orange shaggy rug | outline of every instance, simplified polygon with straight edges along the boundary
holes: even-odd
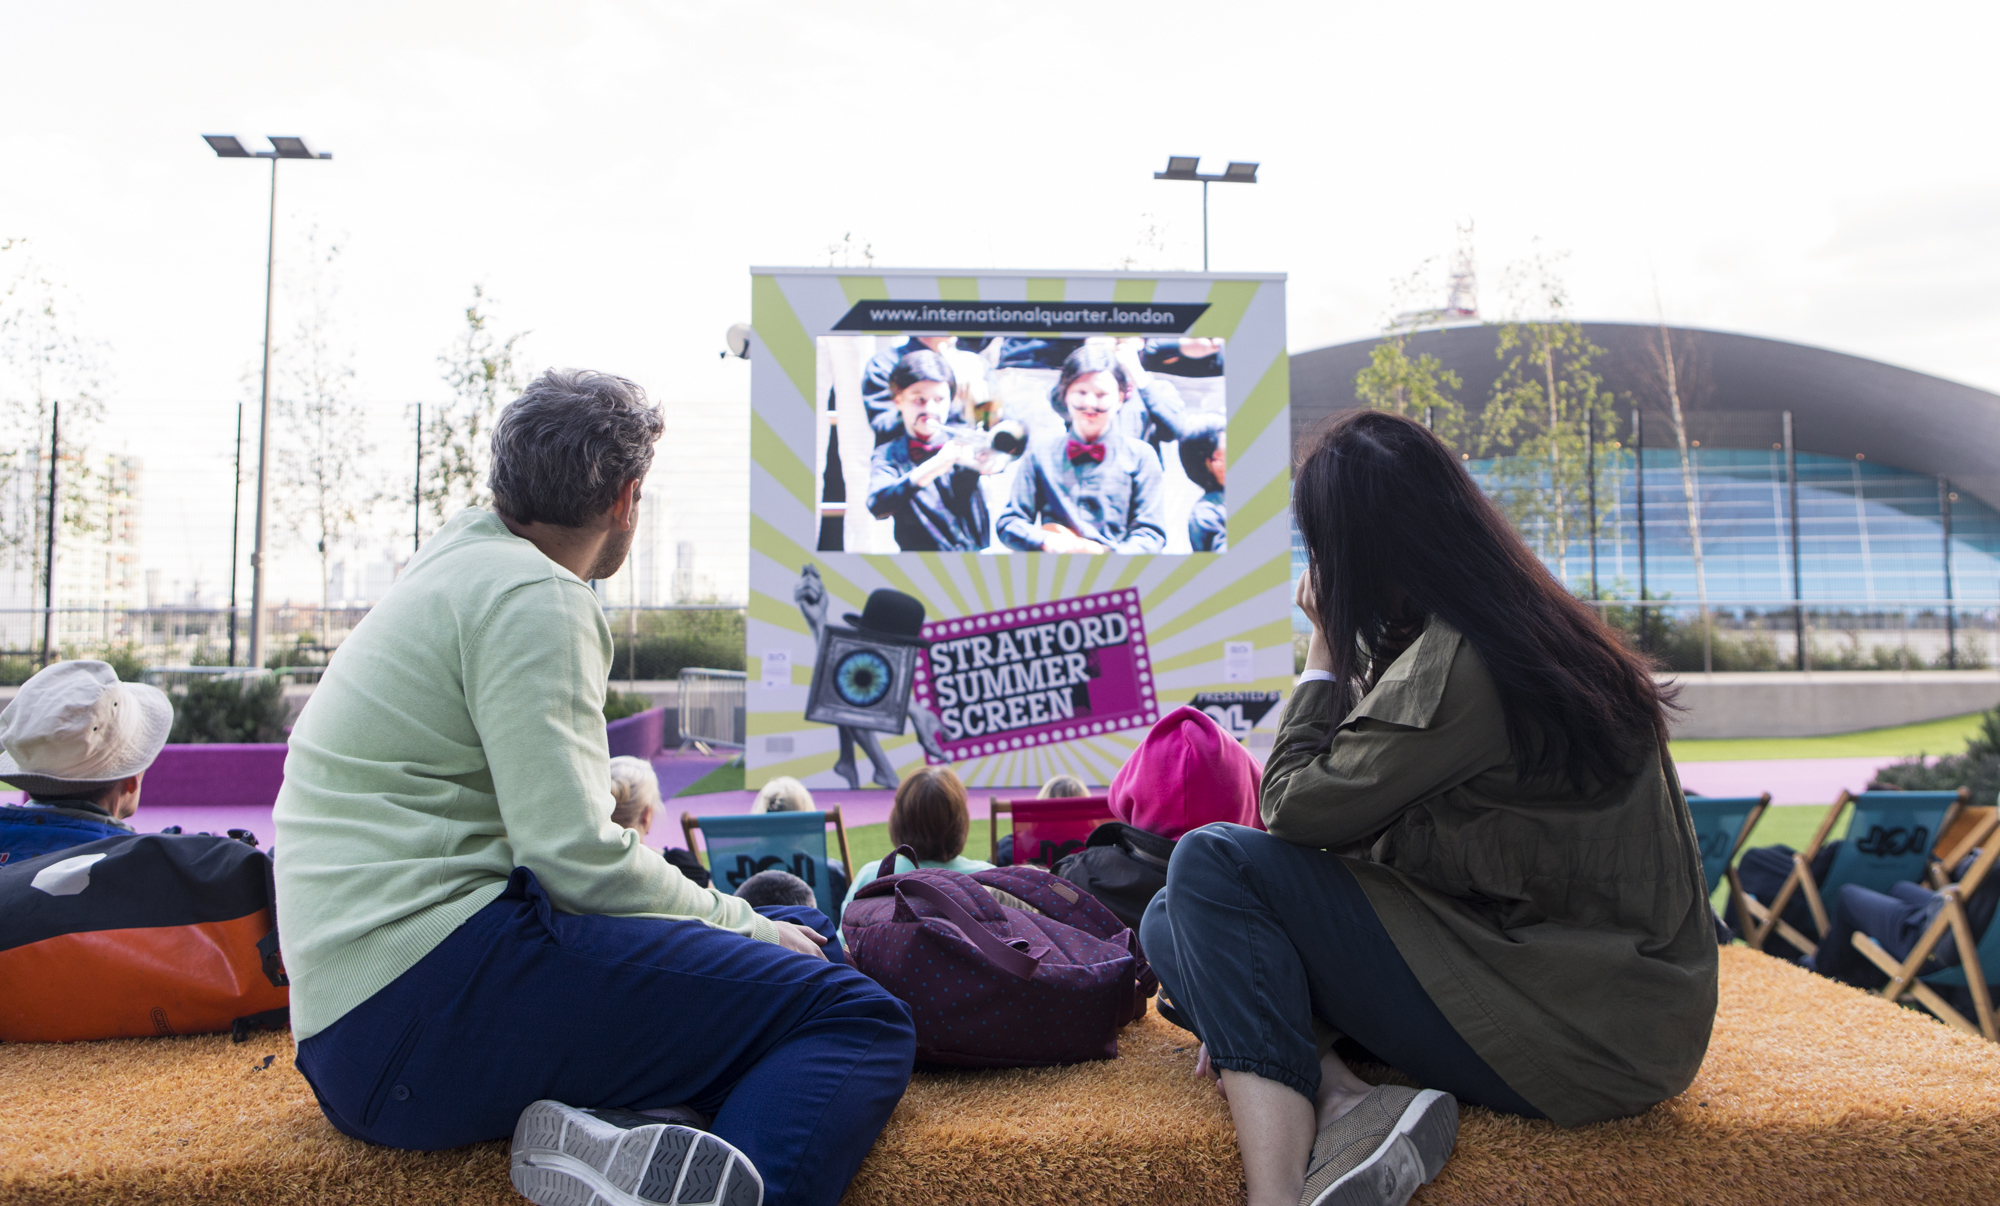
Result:
[[[2000,1049],[1928,1019],[1738,947],[1723,951],[1722,1006],[1706,1064],[1690,1091],[1638,1118],[1571,1131],[1465,1109],[1458,1148],[1439,1179],[1416,1197],[1419,1204],[1590,1203],[1990,1202],[2000,1196]],[[0,1203],[519,1203],[506,1178],[506,1145],[499,1142],[434,1154],[373,1149],[340,1136],[324,1121],[290,1060],[289,1036],[262,1034],[239,1046],[220,1036],[0,1047]],[[1193,1037],[1152,1017],[1123,1033],[1120,1060],[1065,1069],[920,1074],[846,1196],[849,1206],[983,1206],[990,1203],[1221,1204],[1241,1201],[1241,1173],[1225,1108],[1207,1084],[1192,1078]]]

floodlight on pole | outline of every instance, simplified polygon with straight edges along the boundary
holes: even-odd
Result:
[[[271,160],[272,167],[267,244],[267,272],[261,393],[256,481],[255,533],[251,557],[252,591],[248,663],[253,667],[261,667],[264,654],[264,569],[268,523],[267,493],[270,444],[272,317],[274,285],[277,166],[280,159],[331,160],[332,153],[311,151],[303,139],[295,136],[267,136],[272,150],[249,152],[235,135],[202,135],[206,143],[220,158],[258,158]],[[236,621],[233,598],[231,614],[232,638]]]
[[[1202,185],[1203,272],[1209,271],[1208,212],[1207,186],[1211,183],[1225,182],[1255,184],[1259,164],[1250,162],[1230,162],[1222,175],[1206,175],[1199,173],[1199,156],[1170,156],[1166,170],[1154,173],[1154,178],[1160,180],[1199,181]]]

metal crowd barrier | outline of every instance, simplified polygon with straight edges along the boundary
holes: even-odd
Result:
[[[679,738],[682,745],[721,746],[742,749],[745,744],[745,716],[747,677],[746,672],[704,668],[682,668],[677,681],[677,699]]]

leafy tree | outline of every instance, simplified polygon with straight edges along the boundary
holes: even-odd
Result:
[[[1567,316],[1567,295],[1551,261],[1540,255],[1516,271],[1540,317],[1518,317],[1500,324],[1496,354],[1505,364],[1482,415],[1481,453],[1496,450],[1512,453],[1497,464],[1495,473],[1507,487],[1501,503],[1517,527],[1556,564],[1558,577],[1567,583],[1567,547],[1586,524],[1582,514],[1590,473],[1605,476],[1607,447],[1601,437],[1592,443],[1592,457],[1586,459],[1587,423],[1600,433],[1613,429],[1615,400],[1591,365],[1605,351],[1588,339],[1580,323]]]
[[[472,302],[464,308],[464,331],[438,359],[442,378],[453,393],[449,401],[435,408],[424,428],[424,458],[437,466],[419,486],[420,496],[437,524],[466,506],[490,506],[488,482],[491,432],[501,407],[522,392],[525,376],[517,363],[518,345],[528,332],[516,332],[501,339],[491,328],[490,302],[480,285],[473,286]]]
[[[329,606],[330,561],[335,546],[354,532],[382,495],[368,467],[375,446],[367,439],[367,411],[351,394],[354,377],[350,350],[336,345],[334,305],[338,289],[333,275],[342,250],[338,244],[323,243],[316,229],[307,235],[307,274],[297,290],[300,314],[292,344],[282,349],[284,366],[276,407],[285,432],[277,457],[282,484],[276,499],[279,517],[297,537],[314,542],[319,555],[322,610]]]
[[[58,480],[59,528],[62,534],[81,537],[95,531],[102,520],[100,478],[87,453],[88,441],[103,411],[102,345],[82,335],[71,297],[28,252],[24,239],[0,240],[0,306],[0,480],[11,484],[0,496],[0,559],[12,568],[29,570],[37,582],[45,574],[50,428],[56,406],[61,407],[61,453]]]
[[[1407,349],[1408,332],[1401,332],[1378,342],[1372,351],[1370,364],[1355,375],[1356,398],[1367,407],[1389,411],[1429,424],[1441,440],[1455,447],[1468,434],[1465,409],[1451,392],[1463,388],[1462,378],[1444,367],[1436,356],[1426,353],[1410,358]]]

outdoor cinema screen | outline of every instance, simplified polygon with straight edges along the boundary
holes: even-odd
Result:
[[[813,790],[895,786],[918,767],[950,765],[970,787],[1037,787],[1057,772],[1105,785],[1148,729],[1183,704],[1205,712],[1253,747],[1268,743],[1292,677],[1289,388],[1283,278],[1274,274],[1006,273],[775,268],[752,270],[750,594],[746,638],[745,785],[793,775]]]
[[[1218,338],[834,335],[818,339],[817,483],[821,518],[817,552],[914,552],[1134,554],[1220,552],[1227,550],[1226,341]]]

